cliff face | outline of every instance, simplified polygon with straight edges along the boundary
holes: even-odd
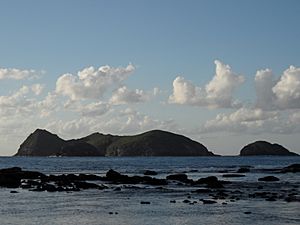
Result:
[[[242,156],[246,156],[265,155],[269,155],[288,156],[295,156],[298,154],[289,151],[289,150],[278,144],[272,144],[268,142],[264,141],[258,141],[253,143],[246,145],[248,146],[243,147],[239,154]]]
[[[184,136],[164,131],[157,130],[153,130],[139,135],[132,136],[122,137],[118,139],[107,147],[106,155],[111,156],[211,156],[215,154],[209,152],[205,146]]]
[[[102,152],[98,152],[97,148],[90,144],[79,140],[74,140],[66,141],[62,139],[56,135],[49,132],[45,130],[37,129],[34,133],[30,134],[25,141],[21,144],[16,156],[101,156],[105,155],[100,153]]]
[[[208,151],[205,146],[184,136],[164,131],[156,130],[150,131],[142,134],[131,136],[118,136],[95,133],[80,139],[67,141],[60,138],[56,135],[44,130],[37,129],[34,133],[30,134],[28,138],[22,143],[16,155],[17,156],[50,156],[54,155],[69,156],[151,156],[213,156],[213,153]]]
[[[56,135],[49,132],[45,130],[37,129],[34,133],[30,134],[28,138],[21,144],[19,149],[16,155],[19,156],[44,156],[55,155],[60,152],[61,149],[65,142],[64,140],[60,138]]]

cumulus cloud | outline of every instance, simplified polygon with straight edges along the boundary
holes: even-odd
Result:
[[[60,108],[59,106],[59,102],[57,94],[49,92],[44,99],[35,102],[34,106],[33,106],[36,111],[40,112],[40,116],[42,117],[46,117],[50,116],[53,112],[57,112]]]
[[[44,88],[44,85],[40,84],[33,84],[31,87],[32,92],[36,95],[40,95],[42,92]]]
[[[271,111],[264,111],[258,108],[254,109],[245,108],[243,107],[232,113],[228,114],[218,114],[215,119],[206,122],[204,128],[205,131],[218,131],[241,132],[251,132],[249,133],[261,132],[261,129],[265,129],[265,124],[273,123],[278,121],[278,113]]]
[[[257,98],[256,102],[256,106],[259,108],[266,109],[272,109],[274,106],[275,95],[272,90],[273,87],[276,83],[273,77],[272,71],[269,69],[267,69],[263,70],[258,70],[255,76],[255,85]]]
[[[276,102],[280,107],[284,109],[287,108],[300,108],[300,68],[297,68],[293,66],[289,66],[291,67],[286,70],[285,70],[279,81],[277,83],[272,89],[272,90],[276,96]]]
[[[265,110],[282,110],[295,109],[300,108],[300,69],[293,66],[290,66],[276,81],[270,69],[261,70],[257,71],[255,78],[256,93],[257,97],[256,106]]]
[[[126,86],[122,86],[113,92],[113,94],[110,100],[110,103],[114,105],[126,104],[130,103],[134,103],[143,102],[147,100],[148,99],[148,95],[142,90],[137,89],[133,90],[129,90]]]
[[[238,88],[244,81],[244,77],[236,74],[232,71],[230,66],[217,60],[215,61],[216,69],[216,73],[212,80],[203,88],[196,86],[190,81],[186,80],[182,77],[177,77],[173,82],[173,94],[169,98],[169,103],[184,104],[209,107],[212,108],[229,108],[236,107],[240,104],[235,100],[233,98],[233,94],[236,88]]]
[[[135,69],[133,65],[129,64],[126,68],[121,67],[115,68],[106,65],[98,68],[90,67],[86,68],[81,71],[79,71],[77,75],[65,74],[59,77],[56,83],[56,92],[63,95],[68,96],[72,100],[93,99],[97,99],[103,96],[104,92],[110,87],[119,86],[121,82],[125,80]]]
[[[0,80],[3,79],[9,79],[20,80],[24,79],[33,78],[38,76],[38,73],[34,70],[23,70],[12,68],[0,68]]]
[[[12,109],[16,107],[17,106],[24,106],[29,104],[30,103],[29,100],[24,97],[25,95],[29,93],[30,89],[28,86],[22,86],[20,89],[11,95],[4,96],[0,96],[0,110],[2,111],[6,109]]]

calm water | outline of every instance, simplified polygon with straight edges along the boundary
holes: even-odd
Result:
[[[189,205],[181,202],[186,199],[187,191],[181,189],[165,191],[155,189],[150,186],[145,189],[129,189],[119,192],[110,189],[104,190],[85,190],[80,192],[64,193],[31,192],[26,190],[16,189],[20,193],[14,194],[10,193],[10,189],[0,188],[0,224],[106,224],[160,224],[164,225],[171,224],[274,224],[300,224],[300,202],[287,203],[283,201],[271,202],[259,200],[241,200],[225,205],[220,204],[206,205],[201,204]],[[275,175],[262,169],[280,168],[295,163],[300,163],[300,157],[175,157],[160,157],[146,158],[142,157],[110,158],[79,158],[75,157],[67,158],[13,157],[0,157],[0,168],[5,168],[15,166],[21,167],[25,170],[35,170],[47,173],[92,173],[102,175],[110,168],[129,175],[141,175],[145,169],[155,170],[159,173],[157,177],[164,177],[171,173],[186,172],[190,178],[195,179],[212,175],[221,176],[220,170],[236,171],[241,166],[250,166],[252,172],[241,178],[229,178],[233,180],[248,182],[257,181],[257,178],[266,175]],[[300,178],[299,174],[275,174],[284,182],[293,183],[299,193]],[[140,201],[150,201],[151,205],[141,205]],[[176,204],[171,204],[169,200],[176,200]],[[246,211],[252,211],[249,215],[243,213]],[[110,211],[118,214],[109,214]]]

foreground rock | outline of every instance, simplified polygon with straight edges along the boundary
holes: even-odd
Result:
[[[219,181],[217,177],[213,176],[210,176],[205,178],[201,178],[193,183],[195,184],[194,185],[204,184],[208,187],[206,188],[224,188],[223,183],[222,185],[222,181]]]
[[[293,164],[284,168],[279,172],[283,173],[293,172],[292,173],[300,172],[300,164]]]
[[[125,175],[123,175],[118,172],[111,169],[106,174],[105,180],[117,184],[140,184],[159,185],[166,185],[169,183],[164,179],[159,179],[148,176],[132,176],[132,177]]]
[[[260,178],[259,177],[258,181],[263,181],[268,182],[279,181],[280,179],[274,176],[268,176]]]
[[[278,144],[272,144],[268,142],[264,141],[258,141],[253,143],[246,145],[248,146],[243,147],[241,151],[240,152],[240,156],[251,156],[268,155],[287,156],[298,156],[298,154],[291,152],[282,146]]]
[[[37,129],[34,133],[30,134],[28,138],[22,143],[15,156],[106,156],[185,156],[214,156],[213,152],[209,152],[205,146],[184,136],[160,130],[154,130],[137,135],[131,136],[122,136],[106,135],[98,133],[94,133],[86,137],[74,140],[63,140],[55,134],[53,134],[45,130]]]
[[[48,175],[34,171],[24,171],[18,167],[14,167],[0,170],[0,187],[9,188],[21,188],[29,191],[38,192],[75,192],[88,189],[98,190],[109,189],[112,194],[120,192],[129,191],[126,193],[132,193],[137,191],[143,194],[143,192],[153,191],[157,194],[164,192],[169,193],[178,193],[171,198],[181,193],[177,201],[182,202],[182,195],[186,198],[183,202],[191,205],[196,204],[199,200],[204,204],[229,204],[238,200],[253,199],[260,199],[264,201],[276,201],[280,200],[288,202],[300,202],[299,187],[298,183],[294,183],[286,182],[283,175],[281,183],[277,177],[271,176],[263,177],[258,180],[260,182],[246,181],[223,181],[214,176],[205,177],[197,180],[189,179],[187,175],[182,173],[168,175],[166,179],[159,179],[148,176],[130,176],[122,174],[112,169],[108,171],[105,176],[99,176],[92,174],[76,174]],[[23,193],[16,190],[12,190],[11,193]],[[297,168],[297,164],[287,167],[290,168]],[[226,175],[235,176],[239,174],[234,173]],[[172,203],[176,203],[177,200],[172,199]]]

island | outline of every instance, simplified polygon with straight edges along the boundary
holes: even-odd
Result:
[[[46,130],[41,129],[37,129],[27,137],[25,141],[20,146],[15,156],[215,156],[205,146],[200,143],[190,139],[182,135],[160,130],[152,130],[141,134],[129,136],[120,136],[108,134],[94,133],[88,136],[79,139],[65,140],[54,134]]]
[[[278,156],[297,156],[299,155],[295,153],[290,151],[284,147],[276,143],[272,144],[266,141],[258,141],[251,143],[243,147],[240,152],[240,156],[259,156],[263,155]]]

